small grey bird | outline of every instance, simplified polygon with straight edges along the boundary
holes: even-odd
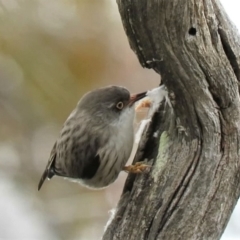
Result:
[[[130,95],[129,91],[125,88],[116,86],[111,86],[102,88],[89,92],[82,97],[64,124],[59,137],[53,146],[47,166],[41,178],[38,187],[39,191],[46,178],[50,179],[55,175],[71,179],[80,182],[81,184],[91,188],[103,188],[114,182],[122,170],[135,173],[142,172],[146,165],[137,164],[133,166],[125,166],[126,163],[130,156],[134,140],[134,118],[135,114],[134,103],[146,96],[146,92]]]

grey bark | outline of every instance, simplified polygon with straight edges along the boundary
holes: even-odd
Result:
[[[103,240],[148,240],[163,239],[172,240],[181,239],[185,240],[206,239],[215,240],[221,237],[240,194],[240,109],[239,91],[240,71],[240,39],[237,31],[231,23],[218,0],[117,0],[122,21],[131,47],[136,54],[142,66],[147,68],[151,68],[161,75],[162,83],[167,86],[173,107],[173,111],[167,104],[161,105],[160,109],[155,113],[142,138],[134,161],[152,160],[152,167],[150,172],[137,176],[129,175],[113,218],[104,233]],[[153,133],[158,131],[159,138],[154,137]]]

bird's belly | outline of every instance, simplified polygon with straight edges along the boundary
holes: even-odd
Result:
[[[100,154],[101,162],[99,168],[93,178],[89,179],[82,179],[81,182],[85,185],[91,188],[102,188],[106,187],[110,184],[115,181],[119,174],[122,170],[129,158],[130,157],[133,145],[133,130],[129,132],[127,137],[122,135],[122,133],[115,137],[118,139],[112,139],[112,141],[107,144],[99,153]]]

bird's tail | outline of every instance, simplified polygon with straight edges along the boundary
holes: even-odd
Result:
[[[52,172],[51,166],[47,168],[46,169],[42,175],[42,176],[39,182],[38,187],[38,191],[40,190],[43,184],[46,179],[46,178],[50,179],[55,175],[54,172],[53,170]]]
[[[54,168],[56,156],[56,153],[55,148],[56,144],[55,144],[51,153],[50,158],[50,159],[44,172],[43,173],[38,185],[38,191],[40,190],[43,184],[46,179],[46,178],[51,179],[55,174]]]

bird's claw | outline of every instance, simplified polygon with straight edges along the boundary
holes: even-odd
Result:
[[[124,166],[123,170],[129,173],[132,173],[137,174],[145,172],[145,171],[152,166],[148,165],[147,165],[142,162],[138,162],[133,165],[125,166]]]

